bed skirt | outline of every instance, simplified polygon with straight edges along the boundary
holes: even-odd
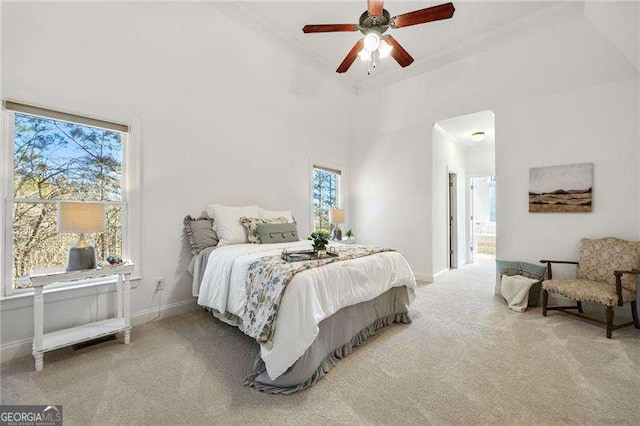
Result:
[[[267,373],[263,362],[258,353],[253,372],[246,378],[243,384],[264,392],[274,394],[291,394],[305,389],[313,385],[319,380],[341,359],[351,354],[356,347],[375,334],[377,329],[396,323],[410,324],[411,320],[408,314],[409,305],[413,298],[413,290],[403,286],[392,288],[374,299],[344,308],[322,321],[319,325],[319,334],[313,343],[301,357],[283,374],[274,380],[270,379]]]

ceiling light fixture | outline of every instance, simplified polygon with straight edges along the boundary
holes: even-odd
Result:
[[[483,131],[478,131],[471,134],[470,139],[475,142],[480,142],[484,140],[486,136],[485,132]]]
[[[393,48],[393,47],[383,40],[380,43],[378,50],[379,54],[379,57],[382,59],[388,57],[391,52]]]
[[[380,44],[380,35],[373,31],[365,35],[363,45],[364,43],[364,49],[368,50],[369,52],[373,52],[377,50]]]

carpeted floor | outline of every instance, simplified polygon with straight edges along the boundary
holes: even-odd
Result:
[[[131,346],[108,342],[78,351],[63,350],[45,355],[45,370],[35,374],[31,357],[20,359],[1,366],[2,404],[63,404],[66,424],[201,423],[426,423],[446,424],[475,423],[570,423],[591,424],[640,422],[640,330],[629,328],[614,333],[614,340],[606,340],[602,328],[556,314],[541,318],[539,307],[522,314],[509,311],[493,294],[494,272],[491,261],[483,261],[440,276],[434,284],[419,287],[412,311],[413,324],[392,326],[382,330],[334,368],[322,381],[307,391],[289,396],[266,395],[239,384],[251,367],[257,348],[249,338],[200,311],[135,328]]]

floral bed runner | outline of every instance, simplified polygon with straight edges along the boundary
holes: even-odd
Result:
[[[249,266],[246,287],[247,301],[243,318],[243,332],[261,343],[269,341],[273,335],[275,322],[277,318],[282,297],[287,286],[297,273],[339,261],[343,261],[367,256],[388,251],[394,251],[393,249],[372,247],[360,245],[346,245],[333,247],[338,256],[319,260],[300,261],[291,263],[284,261],[280,255],[260,258]]]

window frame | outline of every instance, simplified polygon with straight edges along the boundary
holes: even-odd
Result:
[[[17,202],[31,202],[54,203],[58,200],[13,199],[14,153],[15,119],[16,111],[8,109],[3,101],[1,113],[3,127],[0,137],[0,155],[3,160],[0,163],[0,201],[2,205],[0,212],[0,238],[2,242],[0,249],[0,279],[2,283],[0,299],[21,295],[28,295],[33,293],[33,288],[14,289],[13,284],[13,205]],[[134,276],[139,275],[140,228],[139,230],[140,206],[139,192],[140,184],[140,168],[139,127],[136,119],[128,127],[128,132],[121,132],[122,154],[122,165],[121,192],[123,200],[119,202],[111,201],[106,201],[104,205],[121,205],[123,210],[122,223],[122,257],[133,262],[136,266]],[[58,287],[84,287],[103,281],[89,280],[82,280],[69,283]],[[93,127],[98,126],[27,112],[18,113]],[[44,110],[82,116],[81,114],[66,113],[56,108],[45,108]]]
[[[337,192],[336,196],[337,204],[336,208],[344,208],[344,184],[343,180],[345,177],[345,168],[337,166],[329,166],[322,163],[313,162],[311,163],[310,174],[310,226],[311,232],[315,232],[315,221],[314,188],[314,171],[317,169],[336,174],[338,175]]]

